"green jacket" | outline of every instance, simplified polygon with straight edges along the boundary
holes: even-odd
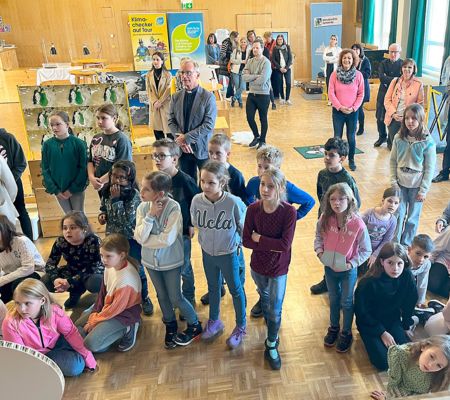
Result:
[[[84,191],[87,186],[87,148],[85,142],[70,134],[68,138],[61,140],[55,137],[44,142],[42,148],[42,155],[41,166],[44,186],[47,192],[55,195],[68,190],[72,193],[79,193]]]

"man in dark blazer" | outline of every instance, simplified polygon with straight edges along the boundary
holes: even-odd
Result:
[[[180,146],[183,153],[179,161],[181,170],[191,176],[197,182],[197,172],[208,159],[208,143],[213,133],[217,112],[216,102],[213,94],[199,86],[199,66],[193,59],[187,59],[180,66],[182,81],[184,89],[174,94],[171,100],[168,120],[170,131],[174,136],[176,141]]]

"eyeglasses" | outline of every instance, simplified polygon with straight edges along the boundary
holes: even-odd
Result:
[[[393,54],[398,53],[400,53],[400,51],[389,51],[389,53]]]
[[[192,75],[196,72],[194,71],[180,71],[181,76],[182,75],[186,75],[188,77],[194,76]]]
[[[121,175],[111,174],[111,178],[114,180],[122,183],[128,181],[128,178],[125,176]]]
[[[158,161],[164,160],[168,157],[171,157],[171,154],[159,153],[153,153],[151,156],[152,159],[155,160],[160,160]]]

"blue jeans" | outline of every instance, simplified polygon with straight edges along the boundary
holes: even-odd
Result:
[[[252,277],[257,287],[260,296],[263,313],[268,329],[268,340],[271,342],[275,342],[278,337],[278,333],[281,323],[282,307],[285,294],[287,279],[287,274],[275,277],[271,277],[259,274],[252,269],[251,272]]]
[[[209,319],[218,321],[220,312],[220,302],[222,279],[222,273],[228,286],[233,302],[236,318],[236,325],[240,327],[246,327],[246,322],[245,299],[243,287],[240,280],[239,271],[240,266],[237,251],[229,254],[217,256],[212,256],[202,251],[204,269],[207,281],[208,287],[210,307],[209,312]]]
[[[192,305],[183,295],[181,291],[181,266],[176,268],[165,271],[159,271],[151,269],[148,269],[149,274],[156,291],[158,300],[163,316],[163,322],[166,323],[176,321],[176,318],[174,308],[178,308],[189,324],[194,324],[198,322],[197,315]]]
[[[188,235],[183,235],[184,253],[184,262],[182,266],[181,272],[182,280],[182,292],[184,297],[193,305],[195,301],[195,280],[192,266],[191,261],[191,239]]]
[[[139,262],[139,270],[138,270],[141,281],[142,286],[141,295],[143,302],[148,298],[148,284],[147,279],[144,268],[141,263],[141,245],[134,239],[130,238],[128,239],[130,247],[129,256],[133,258]]]
[[[340,311],[343,310],[343,331],[347,332],[351,332],[354,312],[353,296],[357,278],[357,268],[353,268],[347,271],[341,272],[334,272],[330,267],[325,267],[325,277],[328,289],[330,308],[330,325],[333,327],[340,327]]]
[[[242,94],[245,89],[245,83],[240,73],[236,74],[237,73],[232,73],[231,76],[233,83],[235,91],[234,99],[238,101],[239,104],[242,104]]]
[[[401,200],[396,213],[397,217],[397,225],[394,237],[396,241],[403,245],[410,246],[416,233],[423,203],[415,200],[420,188],[407,188],[400,185],[401,195]]]
[[[332,118],[334,133],[334,137],[342,138],[343,134],[344,124],[346,127],[346,131],[347,139],[349,146],[349,160],[354,161],[355,150],[356,146],[356,131],[357,127],[358,111],[347,114],[337,110],[333,106],[332,113]]]
[[[56,343],[54,348],[45,355],[53,360],[58,366],[61,370],[64,376],[69,377],[76,376],[80,375],[83,371],[85,367],[85,362],[82,356],[72,348],[72,347],[66,340],[62,334]]]

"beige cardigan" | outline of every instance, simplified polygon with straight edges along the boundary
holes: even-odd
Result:
[[[161,131],[164,133],[171,133],[168,124],[168,118],[170,102],[170,93],[172,76],[169,71],[163,70],[157,90],[156,87],[153,69],[147,73],[146,84],[149,101],[150,117],[150,126],[155,130]],[[159,100],[163,106],[156,110],[152,105]]]

